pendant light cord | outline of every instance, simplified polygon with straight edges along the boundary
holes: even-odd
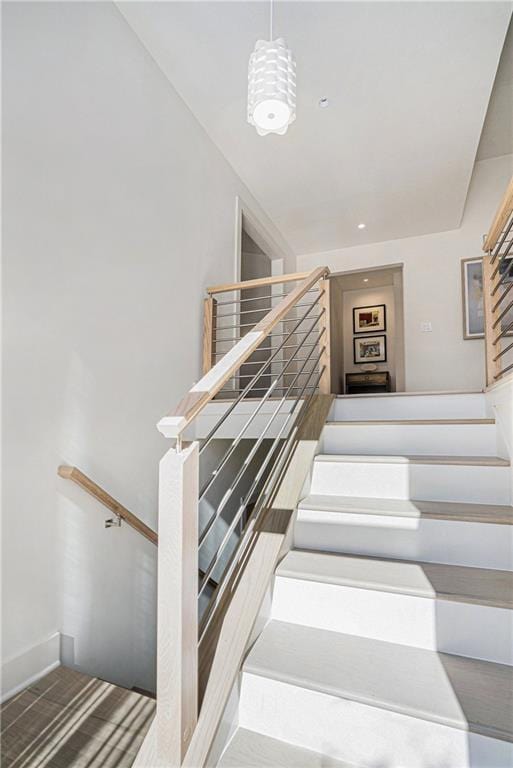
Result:
[[[274,40],[273,39],[273,0],[270,0],[270,41]]]

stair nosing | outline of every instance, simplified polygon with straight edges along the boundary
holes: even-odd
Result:
[[[363,419],[357,419],[353,420],[347,419],[334,419],[326,421],[326,426],[400,426],[448,426],[452,425],[463,426],[468,426],[495,425],[497,421],[493,418],[449,418],[445,419],[371,419],[367,420]]]
[[[343,496],[331,494],[309,494],[298,503],[298,511],[307,511],[338,514],[367,515],[401,517],[418,519],[445,520],[449,522],[470,522],[482,524],[505,525],[513,525],[513,506],[509,505],[486,504],[466,502],[444,502],[419,499],[406,500],[402,499],[387,499]],[[414,515],[404,511],[407,503],[417,508],[418,514]],[[361,506],[351,506],[356,500],[363,502],[370,502],[368,508]],[[340,499],[340,506],[335,506],[333,500]],[[323,499],[331,501],[327,506]],[[383,504],[381,509],[377,507],[377,503]],[[431,505],[432,509],[427,508]]]
[[[243,667],[243,673],[257,676],[349,701],[411,717],[464,731],[471,732],[508,742],[513,742],[513,731],[504,731],[500,726],[486,726],[481,723],[470,721],[458,702],[465,722],[457,719],[452,715],[441,715],[435,716],[433,711],[429,712],[424,708],[420,707],[413,712],[413,707],[379,697],[374,690],[374,696],[344,689],[331,683],[316,681],[303,672],[303,676],[271,668],[262,664],[252,664],[251,657],[260,639],[246,657]],[[405,645],[340,633],[330,630],[307,627],[303,625],[279,621],[272,619],[260,635],[261,638],[272,624],[284,625],[325,635],[353,638],[359,641],[400,648],[402,653],[414,650],[420,654],[433,655],[443,658],[454,659],[458,662],[495,667],[505,667],[506,665],[446,653],[415,648]]]
[[[317,574],[312,571],[298,569],[294,571],[286,563],[289,552],[279,564],[275,572],[276,577],[294,580],[312,582],[373,591],[417,597],[422,599],[439,600],[507,610],[513,610],[513,588],[512,596],[509,601],[484,597],[477,595],[439,591],[432,585],[433,593],[423,592],[419,589],[414,587],[408,588],[388,583],[373,582],[351,577],[335,577],[325,574]],[[476,574],[485,573],[497,577],[506,574],[513,579],[513,573],[502,569],[492,569],[404,559],[400,558],[388,558],[356,554],[349,554],[319,550],[298,549],[290,551],[324,557],[363,561],[370,561],[374,563],[388,563],[392,565],[413,565],[435,571],[438,569],[456,572],[471,571]]]
[[[423,455],[413,454],[389,454],[321,454],[315,456],[315,462],[324,463],[360,463],[402,465],[430,465],[453,466],[480,466],[492,468],[507,468],[511,466],[511,460],[496,456],[481,456],[439,455],[427,454]]]

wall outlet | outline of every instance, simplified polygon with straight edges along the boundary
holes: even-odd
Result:
[[[431,321],[424,321],[426,322],[421,322],[420,327],[421,332],[427,333],[428,332],[432,332],[432,325]]]

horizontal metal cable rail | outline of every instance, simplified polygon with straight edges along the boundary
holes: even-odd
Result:
[[[198,641],[212,643],[208,629],[223,616],[223,606],[232,599],[230,577],[244,570],[249,536],[261,520],[297,428],[314,394],[330,392],[329,337],[329,271],[324,266],[314,271],[208,288],[204,306],[203,343],[203,374],[171,413],[159,421],[159,430],[175,443],[161,460],[159,478],[159,545],[157,677],[157,721],[169,747],[162,764],[181,764],[194,729],[197,712],[198,662]],[[171,669],[181,670],[179,678],[169,679]]]
[[[513,287],[513,180],[512,180],[497,212],[483,247],[485,254],[483,258],[483,288],[485,311],[485,327],[487,386],[492,385],[513,369],[513,342],[503,346],[503,339],[513,335],[513,302],[510,293]]]

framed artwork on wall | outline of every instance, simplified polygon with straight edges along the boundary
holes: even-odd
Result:
[[[387,358],[386,339],[386,335],[378,335],[374,336],[369,336],[353,339],[354,349],[354,364],[375,363],[386,362]]]
[[[372,306],[358,307],[353,308],[353,330],[354,334],[360,334],[374,332],[382,332],[386,331],[386,304]]]
[[[480,339],[484,338],[484,306],[483,283],[483,269],[482,258],[470,258],[462,260],[461,264],[462,268],[462,292],[463,314],[463,331],[464,339]]]
[[[483,264],[482,257],[463,259],[461,263],[462,271],[462,296],[463,318],[463,339],[484,339],[484,308],[483,285]],[[504,330],[513,323],[513,307],[504,316],[501,321],[501,330]],[[507,273],[503,279],[503,283],[511,282]],[[504,335],[513,336],[513,327]],[[504,271],[509,273],[509,265]]]

